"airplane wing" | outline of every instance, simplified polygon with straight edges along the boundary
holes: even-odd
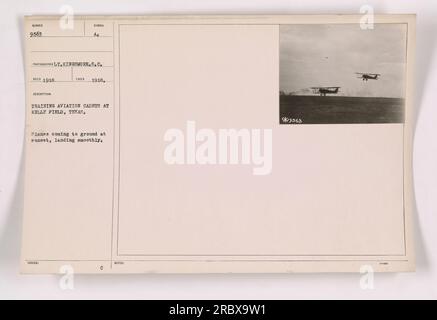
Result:
[[[342,88],[340,87],[334,86],[330,86],[328,87],[320,87],[323,89],[333,89]]]
[[[376,75],[380,76],[382,74],[370,73],[363,73],[355,72],[355,74],[362,75],[375,76]]]
[[[332,86],[328,86],[326,87],[311,87],[311,89],[331,89],[340,88],[342,87]]]
[[[318,90],[327,89],[325,90],[334,89],[339,89],[342,87],[311,87],[310,89],[314,90]]]

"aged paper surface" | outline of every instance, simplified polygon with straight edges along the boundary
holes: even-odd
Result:
[[[277,16],[127,16],[33,17],[25,17],[25,36],[27,96],[25,187],[25,206],[21,270],[25,273],[59,273],[67,266],[80,273],[221,272],[359,272],[365,266],[383,272],[414,271],[414,247],[412,233],[412,190],[411,165],[413,68],[415,41],[415,17],[411,15],[376,15],[374,28],[363,28],[360,16]]]

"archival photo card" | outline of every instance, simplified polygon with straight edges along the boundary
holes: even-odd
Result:
[[[65,27],[60,17],[33,16],[25,18],[26,121],[23,235],[20,272],[33,274],[65,272],[107,274],[136,273],[261,273],[362,272],[363,268],[377,272],[411,272],[416,267],[414,258],[412,176],[412,103],[415,15],[376,15],[373,28],[362,29],[359,15],[247,15],[235,16],[77,16],[73,28]]]
[[[280,124],[326,124],[381,123],[403,123],[404,119],[407,40],[407,24],[384,23],[374,25],[373,28],[364,28],[359,24],[326,24],[280,25]]]

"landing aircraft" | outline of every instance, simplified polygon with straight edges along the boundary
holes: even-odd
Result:
[[[359,76],[357,77],[363,80],[363,81],[374,80],[378,80],[378,77],[382,75],[378,74],[366,73],[360,73],[356,72],[356,74]]]
[[[320,94],[320,96],[325,96],[328,94],[336,94],[340,91],[338,90],[342,87],[311,87],[311,88],[315,94]]]

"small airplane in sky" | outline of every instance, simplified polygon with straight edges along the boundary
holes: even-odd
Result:
[[[360,73],[356,72],[356,73],[358,76],[358,78],[364,80],[362,81],[374,80],[378,80],[378,77],[382,75],[378,74],[368,73]]]
[[[342,87],[311,87],[311,88],[315,94],[320,94],[320,96],[325,96],[328,94],[336,94],[340,91],[338,90]]]

